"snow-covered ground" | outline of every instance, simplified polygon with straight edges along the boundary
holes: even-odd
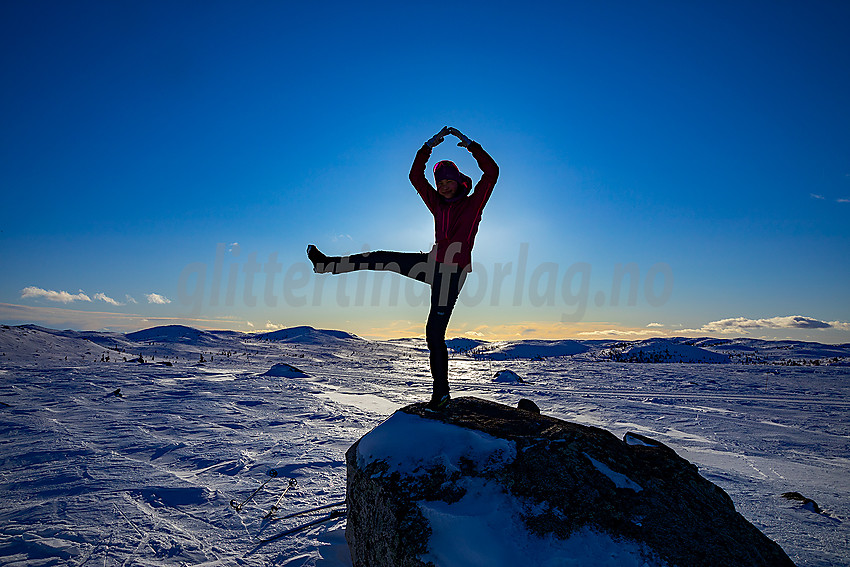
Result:
[[[378,342],[304,328],[265,337],[171,327],[133,335],[61,332],[34,327],[1,327],[0,342],[0,565],[267,565],[337,567],[350,565],[341,517],[262,545],[259,540],[321,517],[319,513],[274,521],[262,519],[293,478],[298,482],[281,500],[279,515],[339,501],[345,493],[344,451],[399,407],[428,398],[430,383],[424,341],[414,339]],[[512,405],[524,397],[534,400],[545,414],[609,429],[619,436],[631,430],[660,440],[699,466],[702,474],[728,492],[742,514],[783,547],[797,565],[814,567],[850,564],[850,419],[850,347],[809,343],[675,339],[664,342],[623,343],[583,341],[573,356],[560,356],[567,343],[468,344],[450,361],[454,395],[474,395]],[[643,351],[643,358],[731,361],[717,364],[613,362]],[[817,502],[822,513],[780,495],[794,491]],[[502,370],[513,370],[523,381],[501,382],[493,379]],[[238,513],[229,502],[244,502],[263,482],[267,483]],[[268,373],[275,364],[287,364],[306,375],[280,367]]]

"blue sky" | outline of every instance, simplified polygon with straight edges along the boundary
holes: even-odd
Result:
[[[850,37],[850,5],[845,2],[487,2],[455,3],[123,2],[0,2],[0,72],[2,105],[0,243],[0,321],[68,328],[131,330],[166,322],[254,331],[304,324],[378,337],[422,335],[425,290],[389,275],[313,276],[303,253],[308,242],[336,255],[366,249],[429,250],[434,222],[406,178],[420,145],[444,125],[453,125],[482,144],[500,165],[500,179],[484,213],[475,248],[475,267],[448,333],[493,339],[543,337],[602,338],[677,335],[743,336],[850,342]],[[445,142],[431,159],[452,159],[476,180],[480,174],[467,151]]]

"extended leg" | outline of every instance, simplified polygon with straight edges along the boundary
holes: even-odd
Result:
[[[315,273],[327,273],[338,274],[347,273],[358,270],[367,270],[390,271],[427,283],[432,281],[435,268],[435,262],[432,255],[427,253],[416,253],[385,251],[377,251],[345,256],[327,256],[321,252],[313,245],[309,245],[306,253],[313,264]]]

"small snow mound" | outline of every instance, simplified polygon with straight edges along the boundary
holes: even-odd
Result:
[[[508,383],[523,383],[524,381],[521,377],[514,372],[508,369],[499,371],[495,374],[493,379],[495,382]]]
[[[800,502],[803,508],[819,514],[823,511],[816,502],[811,499],[804,496],[798,492],[787,492],[782,494],[782,497],[788,500],[796,501]]]
[[[266,376],[294,378],[301,378],[309,376],[299,369],[286,363],[276,363],[269,370],[261,375]]]

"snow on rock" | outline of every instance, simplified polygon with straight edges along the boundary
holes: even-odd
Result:
[[[524,381],[521,377],[511,370],[506,369],[500,371],[496,373],[493,379],[495,382],[508,383],[523,383]]]
[[[498,463],[503,464],[514,458],[516,454],[515,444],[472,429],[464,429],[404,412],[395,412],[388,419],[361,438],[357,445],[356,456],[359,468],[376,461],[383,461],[389,466],[387,473],[413,474],[418,470],[440,466],[451,472],[460,472],[463,461],[479,463],[488,466]],[[416,439],[417,443],[410,443],[411,439]]]
[[[636,435],[641,444],[622,442],[607,431],[534,414],[476,398],[456,398],[442,412],[431,412],[423,402],[404,407],[352,445],[346,455],[348,470],[346,535],[354,567],[406,567],[431,562],[442,567],[540,565],[737,567],[742,566],[794,566],[782,549],[736,512],[730,497],[721,489],[699,475],[696,467],[662,444]]]
[[[647,438],[632,432],[627,432],[624,437],[624,442],[629,445],[638,445],[642,446],[655,447],[659,446],[657,443]]]
[[[583,453],[591,462],[597,470],[603,474],[614,483],[617,488],[624,488],[639,492],[644,489],[640,485],[633,481],[627,476],[623,474],[615,472],[606,465],[587,454]]]
[[[301,378],[309,376],[297,367],[284,363],[275,363],[269,370],[262,374],[264,376],[268,376],[292,378]]]
[[[419,509],[432,528],[429,550],[420,556],[420,560],[444,567],[465,567],[481,565],[492,567],[526,565],[540,566],[581,565],[605,567],[649,567],[665,565],[663,561],[645,561],[639,545],[633,542],[618,541],[607,534],[588,528],[579,529],[567,539],[560,539],[549,535],[541,537],[530,532],[521,520],[527,509],[523,502],[505,493],[497,484],[472,481],[465,484],[465,493],[461,499],[450,504],[440,500],[420,502]]]

